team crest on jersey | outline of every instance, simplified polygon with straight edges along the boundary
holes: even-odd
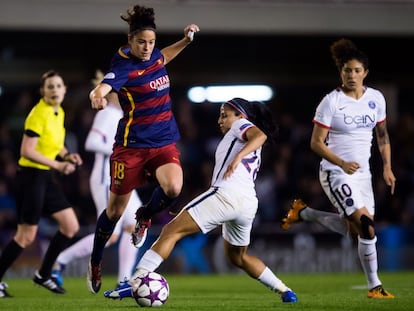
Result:
[[[113,179],[115,180],[113,181],[116,189],[119,189],[122,185],[122,180],[117,179]]]
[[[354,205],[354,200],[352,198],[348,198],[345,200],[345,204],[348,206],[350,206]]]
[[[371,109],[375,109],[376,107],[376,103],[374,101],[370,101],[369,100],[368,105]]]
[[[107,73],[104,77],[104,79],[114,79],[115,77],[115,73],[111,72]]]
[[[250,126],[250,123],[245,123],[241,125],[239,129],[241,131],[243,131],[245,128]]]

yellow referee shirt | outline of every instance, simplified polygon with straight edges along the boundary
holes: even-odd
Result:
[[[64,120],[65,115],[62,107],[59,107],[57,115],[55,114],[54,107],[48,104],[42,99],[32,108],[25,121],[24,128],[25,131],[30,130],[38,134],[39,136],[35,149],[49,159],[55,159],[64,146],[65,135]],[[21,156],[18,162],[21,167],[30,167],[45,170],[50,170],[50,167],[34,162],[22,156]]]

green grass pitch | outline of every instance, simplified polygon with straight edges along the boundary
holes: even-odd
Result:
[[[414,311],[414,271],[384,272],[379,274],[385,288],[395,295],[395,299],[374,300],[366,298],[367,291],[363,273],[313,274],[278,274],[280,278],[298,294],[299,303],[282,303],[278,296],[267,289],[263,285],[244,274],[230,275],[164,275],[170,284],[170,297],[161,310],[197,311],[208,310],[222,311],[257,310],[283,310],[332,311],[338,310],[367,311]],[[0,311],[15,311],[19,310],[28,311],[64,311],[68,310],[81,311],[96,311],[115,310],[122,311],[140,308],[133,299],[110,300],[103,297],[103,292],[115,284],[115,276],[104,276],[102,288],[99,294],[93,295],[87,291],[85,278],[65,278],[64,286],[67,291],[66,295],[59,295],[53,294],[42,288],[35,286],[30,279],[19,278],[3,280],[9,284],[9,291],[13,298],[0,299]]]

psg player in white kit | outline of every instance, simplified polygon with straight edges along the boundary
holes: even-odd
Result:
[[[124,116],[115,93],[110,93],[107,98],[110,103],[106,109],[98,111],[95,116],[93,123],[85,142],[85,150],[95,153],[94,165],[89,180],[91,193],[99,216],[106,207],[109,198],[110,176],[110,165],[109,158],[112,150],[119,119]],[[138,249],[131,245],[131,234],[135,228],[135,214],[136,210],[142,203],[136,191],[133,191],[125,211],[118,222],[111,237],[106,244],[107,247],[117,242],[119,238],[118,257],[118,283],[121,283],[130,278],[135,265]],[[80,258],[91,254],[93,245],[94,235],[92,232],[62,252],[58,257],[53,270],[52,275],[62,286],[63,282],[62,273],[68,263],[77,258]],[[98,71],[95,84],[103,78],[103,74]]]
[[[256,102],[250,102],[240,98],[234,98],[221,106],[218,122],[220,129],[224,135],[217,147],[215,155],[215,164],[210,188],[187,204],[182,210],[171,222],[164,226],[158,239],[143,256],[137,265],[136,277],[145,271],[155,271],[163,261],[167,259],[178,241],[188,235],[200,232],[206,234],[221,225],[225,254],[231,263],[245,271],[249,276],[257,280],[273,291],[279,294],[283,302],[296,302],[297,298],[294,292],[289,288],[257,257],[247,253],[253,221],[255,217],[258,205],[254,182],[261,164],[261,149],[267,138],[271,138],[276,128],[272,118],[271,111],[264,104]],[[105,292],[106,297],[116,299],[132,296],[131,287],[128,283],[114,290]]]
[[[287,230],[291,224],[300,220],[317,222],[330,229],[344,235],[348,235],[348,227],[358,238],[358,255],[367,279],[368,289],[368,298],[394,298],[394,296],[384,289],[377,273],[378,268],[376,244],[377,239],[374,224],[375,206],[371,172],[369,163],[374,129],[376,134],[377,145],[383,161],[383,178],[393,194],[396,180],[391,167],[391,148],[386,123],[386,103],[383,95],[380,91],[364,85],[364,80],[368,73],[368,60],[366,55],[355,46],[353,42],[347,39],[340,39],[332,44],[331,49],[332,55],[340,74],[342,85],[325,96],[318,106],[313,120],[314,127],[311,139],[311,149],[323,158],[320,164],[320,182],[331,203],[335,206],[339,214],[330,213],[311,209],[300,199],[294,201],[286,216],[282,221],[282,228]]]

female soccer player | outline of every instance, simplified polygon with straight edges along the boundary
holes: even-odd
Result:
[[[109,157],[111,154],[118,123],[123,114],[116,95],[117,94],[111,93],[107,96],[109,101],[106,109],[98,111],[95,116],[93,123],[85,142],[85,151],[94,152],[95,156],[94,163],[89,181],[92,197],[94,201],[98,217],[107,206],[109,196],[110,178],[110,168]],[[118,282],[120,283],[130,278],[135,265],[138,249],[131,245],[130,240],[130,235],[134,231],[135,225],[134,215],[137,207],[141,205],[142,203],[136,191],[132,191],[130,198],[124,213],[118,222],[111,237],[107,242],[106,247],[115,244],[119,238],[118,257]],[[94,235],[93,233],[81,239],[65,250],[58,257],[52,275],[62,286],[63,280],[62,273],[66,265],[74,259],[86,256],[91,254],[93,243]],[[102,71],[97,71],[96,79],[93,80],[96,85],[102,81],[103,75]]]
[[[235,98],[221,105],[218,124],[224,136],[218,145],[215,155],[215,164],[210,188],[187,204],[182,210],[171,222],[164,226],[158,239],[144,255],[137,265],[137,269],[131,281],[144,271],[153,271],[158,268],[161,263],[169,257],[177,241],[188,235],[200,232],[207,233],[221,225],[225,253],[232,264],[244,270],[250,277],[254,278],[281,296],[283,302],[296,302],[297,298],[294,292],[289,288],[258,258],[247,253],[253,221],[257,212],[258,204],[254,182],[260,167],[261,159],[261,149],[267,138],[272,136],[276,128],[273,122],[271,111],[264,104],[256,102],[249,102],[240,98]],[[105,292],[105,296],[114,299],[132,296],[130,283],[113,290]]]
[[[48,71],[42,75],[40,91],[42,98],[32,109],[25,120],[23,137],[20,150],[19,169],[17,175],[17,188],[19,192],[16,198],[18,218],[17,232],[14,237],[3,250],[0,259],[0,298],[9,296],[6,290],[8,285],[1,281],[5,273],[26,247],[33,243],[37,234],[39,220],[42,215],[50,216],[58,222],[59,230],[51,240],[39,270],[35,272],[33,282],[57,294],[64,294],[65,290],[60,286],[56,282],[51,276],[52,267],[59,253],[67,247],[79,228],[78,220],[74,211],[52,175],[52,169],[66,175],[73,173],[78,165],[82,165],[82,160],[78,153],[69,153],[64,145],[65,135],[64,120],[65,114],[61,106],[66,93],[66,86],[60,74],[54,71]],[[55,160],[58,155],[63,161]]]
[[[156,36],[156,28],[153,9],[136,5],[121,18],[129,24],[128,45],[120,48],[113,58],[110,69],[100,84],[90,92],[92,109],[104,109],[107,105],[106,95],[113,91],[117,93],[123,112],[123,117],[119,123],[113,152],[111,156],[111,192],[107,207],[98,218],[92,254],[88,269],[87,282],[89,289],[92,293],[97,293],[101,286],[101,262],[105,245],[111,235],[118,220],[124,212],[132,191],[145,183],[148,174],[154,177],[160,185],[154,191],[149,202],[137,210],[136,232],[132,235],[134,246],[139,247],[144,243],[151,216],[174,203],[182,188],[183,174],[176,143],[179,138],[178,128],[172,113],[169,91],[170,82],[165,65],[175,58],[193,39],[193,33],[199,31],[199,27],[194,24],[184,27],[184,38],[161,50],[155,48]]]
[[[353,42],[347,39],[341,39],[331,44],[331,52],[340,75],[342,85],[325,96],[317,108],[314,119],[314,127],[310,144],[313,151],[322,157],[319,176],[321,185],[332,204],[336,207],[340,215],[310,209],[300,200],[294,201],[287,215],[282,221],[282,228],[288,229],[291,224],[302,219],[317,222],[332,230],[346,235],[348,226],[345,221],[350,222],[350,228],[358,234],[358,255],[367,279],[368,287],[368,298],[393,298],[395,297],[384,289],[377,273],[378,268],[374,220],[375,206],[369,161],[371,154],[373,132],[375,128],[377,143],[383,162],[383,177],[385,182],[391,189],[391,194],[394,193],[396,179],[391,168],[391,150],[386,121],[386,104],[383,94],[379,91],[364,85],[364,80],[368,73],[368,57],[355,46]]]

